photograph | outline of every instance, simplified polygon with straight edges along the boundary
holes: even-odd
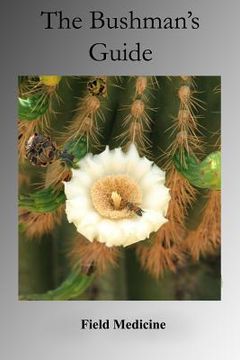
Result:
[[[18,177],[18,299],[22,301],[141,300],[158,301],[221,300],[221,76],[175,75],[138,75],[134,76],[114,75],[61,75],[20,74],[17,79]]]

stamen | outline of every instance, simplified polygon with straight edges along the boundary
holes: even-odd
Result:
[[[117,191],[113,191],[111,195],[111,199],[113,203],[114,208],[115,210],[119,210],[121,205],[122,199],[120,195],[119,195]]]

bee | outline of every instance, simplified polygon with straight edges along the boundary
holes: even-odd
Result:
[[[106,80],[102,78],[95,78],[95,79],[88,82],[87,87],[90,94],[94,96],[104,96],[104,98],[107,94],[107,89]]]
[[[56,144],[52,141],[50,137],[46,136],[36,133],[34,133],[28,140],[25,145],[26,157],[30,162],[32,165],[44,167],[50,164],[54,161],[58,159],[60,154],[58,148],[57,150]]]
[[[124,206],[130,211],[135,213],[136,215],[141,216],[142,216],[144,211],[136,204],[133,203],[128,201],[125,201],[125,202]]]

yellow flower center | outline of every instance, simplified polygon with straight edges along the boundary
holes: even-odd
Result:
[[[142,200],[142,196],[140,188],[138,184],[132,179],[126,175],[112,175],[101,178],[94,183],[91,189],[91,196],[92,202],[94,207],[98,213],[104,217],[112,219],[122,219],[131,217],[136,215],[132,209],[132,205],[137,205],[141,204]]]

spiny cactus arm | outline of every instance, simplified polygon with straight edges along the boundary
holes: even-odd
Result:
[[[114,78],[104,76],[106,77],[89,78],[82,85],[80,89],[82,94],[76,95],[78,98],[78,102],[75,107],[74,111],[74,115],[64,132],[60,138],[60,142],[65,143],[84,136],[87,140],[87,150],[93,152],[98,152],[103,149],[103,145],[107,143],[111,127],[111,123],[113,120],[114,110],[116,106],[116,99],[119,97],[115,94],[121,90],[115,86]],[[105,86],[103,90],[99,90],[99,83],[104,82]],[[83,87],[85,91],[81,91]]]
[[[72,271],[65,280],[64,280],[60,286],[55,289],[42,294],[29,294],[20,296],[19,300],[68,300],[76,298],[83,294],[86,290],[91,284],[94,278],[94,275],[89,276],[87,275],[80,274],[76,272]]]
[[[27,98],[26,99],[22,98],[18,98],[18,116],[20,120],[30,120],[28,121],[34,120],[38,118],[47,112],[49,104],[49,100],[48,97],[43,98],[41,93]]]
[[[202,210],[201,215],[200,213],[201,220],[198,226],[189,232],[188,236],[186,240],[186,249],[189,249],[190,253],[192,257],[195,261],[199,260],[200,255],[214,254],[219,247],[221,239],[221,221],[220,223],[221,215],[221,192],[219,191],[209,190],[207,196],[206,203]]]
[[[221,188],[221,155],[220,151],[209,154],[203,161],[199,162],[196,157],[186,154],[185,155],[185,166],[181,166],[181,162],[178,153],[174,157],[174,162],[177,169],[192,185],[201,188],[205,189],[220,190]]]
[[[210,76],[206,77],[198,77],[197,81],[201,90],[199,93],[200,99],[207,104],[204,116],[201,120],[203,127],[203,133],[206,140],[206,148],[209,155],[201,161],[197,161],[197,170],[194,166],[194,172],[200,175],[193,179],[197,186],[209,189],[208,191],[204,190],[204,200],[199,208],[197,213],[190,212],[188,220],[188,224],[190,224],[190,230],[185,243],[186,247],[195,261],[199,260],[200,255],[216,254],[220,244],[221,234],[221,155],[220,151],[221,145],[220,131],[221,117],[221,78],[218,76]],[[190,177],[191,182],[191,173],[186,175]],[[204,171],[199,174],[200,169]]]
[[[57,77],[58,81],[53,81],[54,76],[44,76],[44,81],[48,81],[52,82],[52,85],[47,85],[37,76],[33,77],[29,76],[20,76],[19,81],[18,115],[19,120],[18,125],[18,141],[19,157],[22,163],[24,163],[26,154],[25,145],[31,136],[36,132],[49,133],[55,119],[56,113],[56,109],[59,108],[59,103],[60,99],[59,94],[60,90],[63,91],[66,84],[65,78]]]
[[[181,165],[184,161],[184,156],[185,152],[193,154],[202,147],[198,134],[198,123],[196,113],[202,106],[200,101],[196,98],[196,84],[192,77],[160,77],[158,94],[159,102],[159,108],[156,120],[153,127],[153,145],[155,162],[165,167],[167,174],[167,186],[170,190],[171,196],[167,214],[168,222],[163,226],[152,236],[153,240],[147,247],[147,242],[137,245],[137,254],[143,267],[150,272],[153,276],[158,277],[167,269],[176,270],[176,265],[184,263],[183,253],[180,247],[186,235],[185,221],[188,207],[194,204],[196,197],[196,190],[181,174],[177,172],[173,159],[174,154],[179,154]]]
[[[89,79],[82,84],[85,89],[85,91],[79,100],[79,104],[76,109],[75,114],[72,120],[65,130],[60,140],[63,149],[67,148],[67,152],[71,152],[72,149],[76,150],[75,145],[82,141],[82,139],[87,139],[86,143],[87,149],[93,152],[100,152],[98,146],[100,143],[102,148],[108,143],[118,99],[118,93],[122,91],[121,87],[116,86],[116,78],[104,77],[104,82],[100,81],[100,84],[105,83],[106,87],[106,92],[98,95],[92,92],[97,91],[95,80]],[[102,265],[98,263],[98,253],[101,244],[98,243],[99,247],[96,250],[95,243],[87,242],[89,251],[85,252],[77,257],[76,264],[81,269],[90,263],[97,266],[97,270],[112,261],[111,251],[108,251],[108,248],[104,249],[99,257],[101,263],[101,259],[103,263]],[[47,169],[46,178],[46,183],[52,183],[57,178],[56,173],[57,168],[54,170],[54,164]],[[77,241],[74,238],[72,245],[72,249],[69,253],[76,252]],[[92,89],[92,81],[94,81],[94,86]],[[89,86],[91,87],[91,91],[89,93]],[[89,254],[91,259],[87,258]],[[79,263],[79,259],[81,259],[80,266]],[[73,154],[77,157],[77,153]],[[91,258],[91,254],[93,254],[93,258]],[[97,79],[101,80],[102,78]]]
[[[27,195],[23,195],[23,194],[19,196],[19,207],[33,212],[38,212],[43,213],[52,212],[54,211],[63,204],[65,203],[66,198],[63,190],[57,190],[57,191],[53,188],[52,187],[48,187],[48,188],[35,192],[31,193]]]
[[[63,145],[63,150],[61,153],[62,166],[66,165],[70,168],[74,168],[78,166],[77,163],[78,165],[79,160],[83,158],[87,153],[87,141],[86,137],[80,136],[81,137],[69,141]]]
[[[124,150],[127,150],[130,144],[134,143],[137,148],[139,153],[148,157],[151,157],[151,143],[150,138],[152,123],[152,113],[156,110],[157,102],[153,94],[157,86],[154,82],[151,77],[139,76],[134,77],[130,77],[122,79],[122,86],[125,88],[119,98],[119,107],[113,129],[113,133],[110,140],[110,147],[117,147],[121,146]]]
[[[196,85],[191,77],[181,78],[183,77],[175,77],[167,78],[160,79],[159,100],[160,98],[160,108],[158,114],[158,118],[153,129],[153,144],[155,149],[155,162],[163,165],[167,172],[167,185],[171,190],[172,201],[170,201],[168,214],[169,224],[183,224],[186,213],[186,208],[194,203],[196,196],[196,191],[187,180],[182,177],[177,171],[173,159],[174,155],[178,154],[180,163],[184,163],[184,157],[185,153],[195,154],[196,149],[200,149],[200,142],[197,130],[198,128],[198,120],[196,116],[196,106],[192,104],[197,100],[193,100],[193,95],[196,90]]]
[[[192,77],[172,77],[168,78],[164,77],[160,79],[160,88],[158,93],[159,103],[159,109],[153,130],[153,143],[155,150],[155,160],[161,164],[167,169],[174,165],[172,158],[175,153],[179,153],[181,162],[184,162],[184,156],[185,152],[192,154],[202,154],[203,146],[201,136],[200,116],[204,111],[202,99],[199,99],[197,87],[197,81]]]
[[[25,77],[19,79],[20,84],[20,88],[18,102],[18,115],[19,119],[31,121],[36,119],[40,119],[44,115],[48,116],[54,113],[54,108],[53,106],[54,98],[58,97],[58,89],[61,78],[60,76],[40,76],[38,77],[31,77],[23,78]]]
[[[73,140],[64,145],[63,150],[55,149],[59,154],[57,160],[57,166],[61,167],[56,169],[59,170],[59,174],[54,174],[55,179],[60,186],[57,187],[52,184],[40,190],[26,195],[20,194],[19,199],[19,206],[24,209],[35,212],[50,212],[54,211],[65,202],[66,199],[61,181],[65,180],[65,177],[68,172],[66,168],[72,168],[76,167],[79,160],[86,155],[87,151],[86,138],[81,138],[74,141]],[[63,177],[61,180],[61,175]],[[60,159],[60,164],[59,161],[59,157]],[[35,155],[36,157],[39,155]]]

